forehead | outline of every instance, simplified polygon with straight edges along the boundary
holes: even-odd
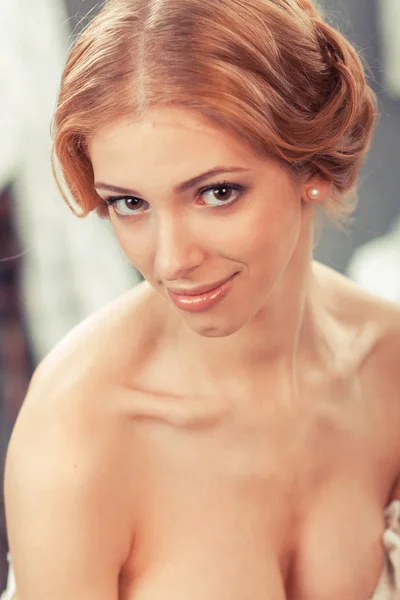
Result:
[[[206,168],[214,165],[235,163],[239,162],[241,166],[254,166],[262,161],[248,144],[229,132],[214,126],[200,116],[188,110],[173,108],[165,108],[151,111],[138,121],[128,120],[120,120],[95,132],[89,145],[90,157],[95,171],[118,171],[129,166],[136,171],[154,169],[158,172],[163,169],[175,170],[178,166],[180,173],[184,166],[200,168],[203,164]]]

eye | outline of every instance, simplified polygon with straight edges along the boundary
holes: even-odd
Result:
[[[238,200],[241,195],[246,189],[242,186],[237,184],[222,182],[200,189],[197,193],[196,197],[201,199],[200,205],[212,208],[222,208],[226,206],[231,205]],[[149,204],[145,201],[139,198],[128,196],[121,196],[117,197],[110,197],[105,200],[105,204],[109,207],[113,207],[114,212],[121,218],[133,218],[147,211]],[[205,201],[206,196],[211,202]]]
[[[216,201],[216,204],[206,204],[209,206],[217,208],[232,204],[235,202],[244,190],[244,188],[237,184],[231,184],[223,182],[225,183],[220,183],[210,186],[199,191],[199,195],[202,199],[208,195],[211,201]]]
[[[105,200],[105,204],[110,207],[112,206],[114,211],[119,215],[125,217],[133,214],[137,214],[144,211],[141,210],[143,204],[147,204],[144,200],[134,197],[127,196],[125,197],[111,197]]]

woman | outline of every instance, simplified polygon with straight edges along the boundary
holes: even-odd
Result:
[[[69,203],[81,217],[93,210],[110,218],[121,247],[146,280],[133,290],[74,329],[37,369],[9,445],[5,483],[8,527],[18,600],[157,600],[265,600],[340,600],[394,599],[400,584],[389,561],[399,537],[397,525],[400,491],[400,409],[397,359],[400,346],[400,312],[398,306],[365,293],[345,278],[312,260],[315,215],[318,206],[340,222],[351,209],[345,199],[354,186],[372,135],[376,106],[356,52],[307,0],[158,0],[110,0],[76,43],[65,69],[55,119],[55,151],[72,196]]]

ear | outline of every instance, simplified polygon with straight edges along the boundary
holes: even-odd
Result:
[[[302,200],[307,203],[314,204],[322,204],[325,200],[329,192],[331,185],[329,181],[319,176],[313,176],[306,181],[302,184],[301,193]]]

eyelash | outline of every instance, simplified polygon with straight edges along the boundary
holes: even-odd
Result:
[[[203,195],[207,192],[224,189],[229,190],[236,191],[240,194],[238,197],[223,204],[214,206],[208,206],[208,208],[217,209],[217,210],[226,208],[236,203],[247,189],[243,186],[238,184],[222,182],[199,189],[196,195],[196,198]],[[118,216],[119,218],[128,219],[135,218],[147,211],[142,210],[138,211],[132,211],[131,215],[122,214],[117,211],[114,205],[119,201],[129,199],[142,200],[133,196],[110,196],[104,200],[105,205],[110,208],[113,207],[114,211]]]

